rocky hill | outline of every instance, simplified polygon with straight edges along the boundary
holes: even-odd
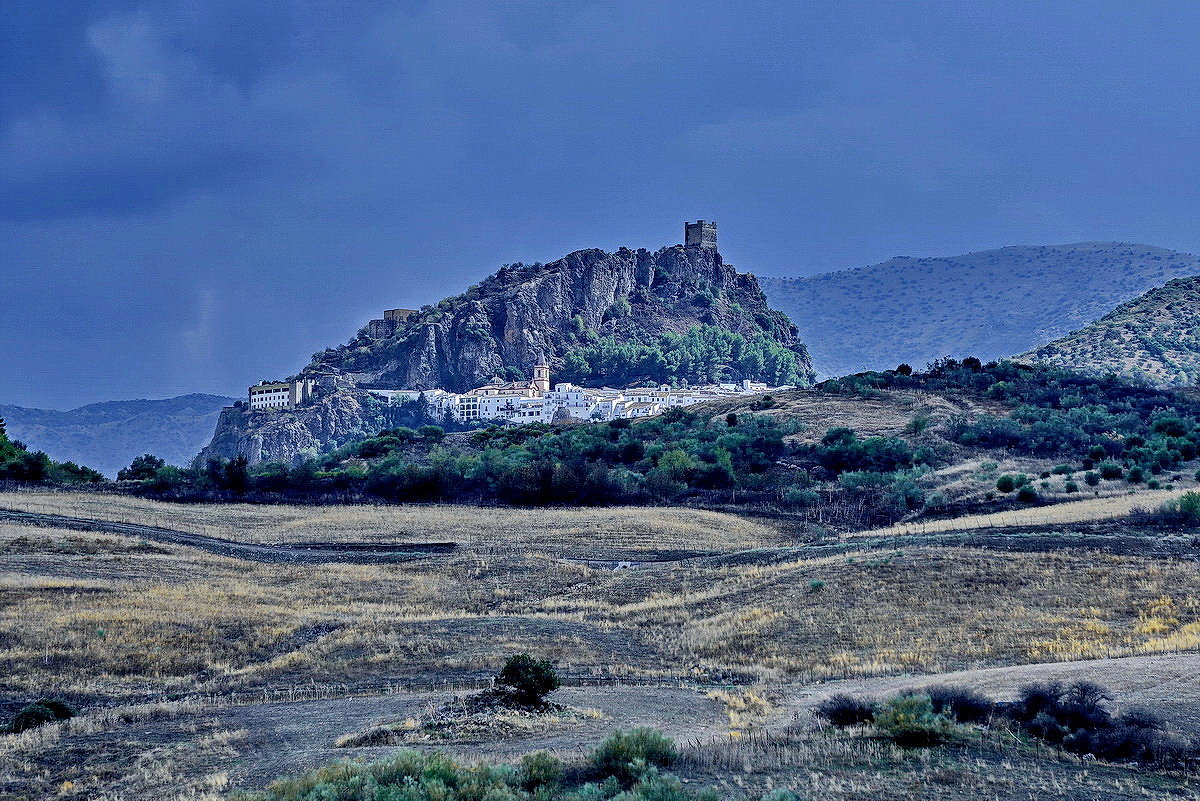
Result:
[[[1114,307],[1172,279],[1200,274],[1200,257],[1150,246],[1120,243],[1081,243],[1061,246],[1011,247],[943,258],[898,257],[873,266],[800,278],[760,279],[771,304],[789,315],[809,345],[817,372],[823,376],[843,375],[869,369],[886,369],[904,361],[919,368],[941,357],[974,355],[985,360],[1020,353],[1074,331],[1110,312]]]
[[[221,408],[235,402],[232,398],[202,394],[189,394],[168,399],[113,401],[90,404],[68,411],[35,409],[0,404],[0,418],[4,418],[10,437],[24,442],[32,449],[45,451],[55,461],[71,461],[91,467],[112,478],[136,456],[150,452],[172,464],[187,465],[212,434]]]
[[[1112,373],[1141,379],[1155,385],[1166,387],[1200,386],[1200,276],[1176,279],[1120,306],[1099,320],[1055,341],[1024,354],[1018,358],[1062,366],[1094,375]]]
[[[204,458],[245,454],[253,461],[279,459],[292,462],[303,454],[327,451],[357,436],[370,435],[388,423],[388,413],[365,392],[366,388],[439,388],[461,392],[495,379],[528,381],[534,363],[549,361],[554,380],[623,385],[638,382],[704,383],[749,378],[776,384],[808,385],[813,377],[811,362],[795,328],[783,313],[770,308],[754,276],[737,272],[715,248],[676,246],[657,250],[580,250],[550,264],[508,265],[464,293],[419,310],[386,339],[373,339],[365,328],[347,344],[318,353],[302,374],[318,379],[317,401],[293,412],[252,412],[241,407],[224,413]]]

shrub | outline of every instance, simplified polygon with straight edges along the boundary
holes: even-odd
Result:
[[[32,729],[54,721],[57,719],[53,712],[45,706],[39,703],[32,703],[21,709],[13,718],[9,729],[14,733],[18,733]]]
[[[928,696],[936,713],[947,715],[959,723],[969,723],[983,721],[991,714],[994,704],[988,697],[968,687],[953,685],[932,685],[922,690]]]
[[[42,698],[24,707],[14,716],[10,725],[10,729],[14,734],[43,725],[50,722],[72,718],[76,713],[75,709],[62,700]]]
[[[1074,481],[1067,480],[1064,484],[1064,489],[1066,493],[1070,494],[1079,492],[1079,485]]]
[[[1074,468],[1070,465],[1064,464],[1059,464],[1053,468],[1051,472],[1056,475],[1070,475],[1074,472]]]
[[[1018,491],[1017,496],[1018,500],[1024,503],[1034,503],[1038,501],[1039,497],[1037,491],[1032,487],[1027,485],[1021,487]]]
[[[538,706],[544,703],[544,697],[560,687],[560,681],[556,671],[548,660],[537,659],[527,654],[518,654],[509,658],[503,668],[495,678],[495,684],[504,689],[514,701],[526,706]]]
[[[527,790],[535,790],[542,787],[553,789],[559,785],[563,776],[563,762],[544,750],[524,755],[520,763],[520,779],[522,786]]]
[[[818,592],[822,590],[826,587],[826,582],[820,579],[813,579],[809,581],[808,587],[810,592]]]
[[[846,694],[837,694],[829,697],[818,704],[814,710],[814,716],[838,728],[843,728],[856,725],[861,725],[873,722],[875,717],[875,706],[872,702]]]
[[[1106,461],[1099,464],[1098,468],[1101,478],[1108,480],[1114,480],[1122,478],[1124,471],[1121,465],[1111,461]]]
[[[900,695],[890,699],[875,716],[874,725],[879,732],[903,747],[926,746],[944,742],[952,736],[955,726],[950,716],[936,713],[929,695],[924,694]]]
[[[1003,474],[996,480],[996,489],[1005,493],[1010,493],[1023,486],[1028,482],[1028,478],[1023,474]]]
[[[1138,466],[1130,468],[1125,479],[1130,483],[1142,483],[1145,479],[1145,473],[1142,467]]]
[[[1147,489],[1161,489],[1161,482],[1157,479],[1151,478],[1147,483]]]
[[[592,765],[602,776],[615,778],[623,784],[628,784],[644,776],[650,768],[667,767],[677,758],[678,752],[672,740],[656,730],[644,727],[626,731],[616,730],[600,744],[591,756]]]
[[[1200,525],[1200,492],[1194,491],[1188,491],[1178,498],[1167,502],[1163,505],[1159,513],[1159,518],[1166,522],[1182,525]]]
[[[1097,486],[1101,480],[1097,472],[1089,471],[1085,475],[1085,483],[1089,486]]]

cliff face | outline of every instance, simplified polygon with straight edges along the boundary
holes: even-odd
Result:
[[[619,342],[649,342],[666,332],[683,333],[693,326],[708,325],[749,337],[763,334],[795,354],[801,381],[811,376],[811,363],[795,329],[782,313],[770,310],[754,276],[741,274],[725,263],[716,249],[674,246],[655,251],[622,249],[612,254],[599,250],[580,250],[546,266],[515,266],[503,269],[463,294],[422,310],[383,343],[361,336],[342,348],[326,350],[305,372],[320,374],[336,368],[357,383],[424,389],[439,387],[461,392],[498,377],[527,377],[533,365],[546,358],[554,369],[561,368],[568,354],[598,337],[611,336]]]
[[[202,458],[245,455],[254,462],[268,460],[299,461],[307,453],[327,451],[351,439],[371,434],[387,425],[387,411],[365,393],[367,387],[467,390],[497,378],[528,380],[533,365],[546,359],[555,373],[582,360],[579,354],[601,342],[654,348],[664,334],[683,334],[696,326],[740,335],[769,356],[722,363],[723,377],[773,380],[787,374],[790,380],[775,383],[810,383],[812,364],[796,330],[784,314],[769,308],[754,276],[737,273],[714,248],[672,246],[658,250],[577,251],[549,265],[508,265],[465,293],[420,310],[386,340],[371,339],[364,331],[346,345],[324,351],[302,373],[319,381],[315,402],[290,412],[251,412],[241,407],[224,411]]]

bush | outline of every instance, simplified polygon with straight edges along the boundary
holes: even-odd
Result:
[[[1088,471],[1085,475],[1085,483],[1089,486],[1093,487],[1098,485],[1100,481],[1100,477],[1096,472]]]
[[[874,725],[879,732],[903,747],[926,746],[944,742],[951,737],[955,729],[954,721],[947,715],[937,713],[929,696],[924,694],[900,695],[888,701],[875,716]]]
[[[1028,482],[1028,478],[1023,474],[1003,474],[996,480],[996,489],[1005,493],[1010,493],[1020,487],[1024,486]]]
[[[843,728],[856,725],[861,725],[873,722],[875,718],[875,706],[872,702],[846,694],[836,694],[825,699],[817,705],[814,711],[814,716],[838,728]]]
[[[1056,475],[1070,475],[1074,472],[1074,468],[1070,465],[1066,464],[1059,464],[1053,468],[1051,472]]]
[[[1099,464],[1098,468],[1101,478],[1108,480],[1116,480],[1122,478],[1124,474],[1123,466],[1111,461],[1106,461]]]
[[[1074,481],[1067,480],[1064,484],[1064,489],[1066,493],[1070,494],[1079,492],[1079,485]]]
[[[1139,466],[1133,466],[1128,472],[1126,478],[1127,482],[1132,484],[1144,482],[1145,478],[1145,471]]]
[[[22,732],[55,721],[68,719],[74,717],[76,713],[72,707],[61,700],[53,699],[41,699],[24,707],[14,716],[10,725],[10,730],[14,733]]]
[[[986,696],[968,687],[953,685],[933,685],[923,689],[924,694],[928,696],[936,713],[946,715],[960,723],[970,723],[982,721],[988,718],[993,709],[993,702]]]
[[[520,763],[520,780],[523,788],[527,790],[535,790],[542,787],[553,789],[559,785],[563,776],[563,762],[544,750],[524,755]]]
[[[544,703],[545,696],[559,688],[560,681],[556,671],[548,660],[537,659],[527,654],[519,654],[509,658],[503,668],[495,678],[495,684],[503,689],[514,701],[525,706],[538,706]]]
[[[678,752],[672,740],[656,730],[644,727],[627,731],[616,730],[600,744],[591,756],[592,765],[603,777],[613,777],[624,784],[631,783],[646,774],[650,768],[668,767],[677,758]]]
[[[1159,518],[1165,522],[1181,525],[1200,525],[1200,492],[1194,491],[1188,491],[1178,498],[1167,502],[1163,505],[1159,513]]]
[[[1031,504],[1037,502],[1039,498],[1037,491],[1031,486],[1026,485],[1021,487],[1018,491],[1017,496],[1018,500],[1024,503]]]

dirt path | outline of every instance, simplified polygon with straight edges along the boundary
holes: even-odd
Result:
[[[244,543],[148,525],[115,522],[49,514],[0,509],[0,520],[29,525],[116,534],[158,542],[193,547],[223,556],[275,563],[301,563],[308,564],[338,562],[367,564],[401,562],[454,551],[457,545],[451,542],[439,543],[289,543],[274,545]]]
[[[784,685],[767,689],[775,708],[764,723],[771,730],[811,720],[811,709],[826,696],[839,691],[881,697],[904,689],[938,683],[969,685],[999,699],[1013,698],[1021,686],[1032,681],[1087,679],[1109,687],[1120,705],[1150,705],[1172,724],[1196,736],[1200,732],[1200,655],[1191,653],[979,669],[927,676],[895,676],[805,685]],[[232,785],[243,788],[260,787],[280,775],[295,774],[335,760],[356,757],[381,758],[396,747],[336,748],[333,744],[340,736],[382,723],[401,722],[464,693],[430,692],[278,704],[258,704],[220,710],[214,714],[222,728],[247,732],[247,740],[238,758],[229,768]],[[679,741],[727,736],[728,722],[722,703],[706,696],[711,687],[634,686],[564,687],[554,695],[555,702],[600,712],[597,718],[577,721],[556,730],[504,740],[432,743],[427,746],[469,758],[507,758],[543,748],[569,756],[591,748],[613,729],[651,725]]]

